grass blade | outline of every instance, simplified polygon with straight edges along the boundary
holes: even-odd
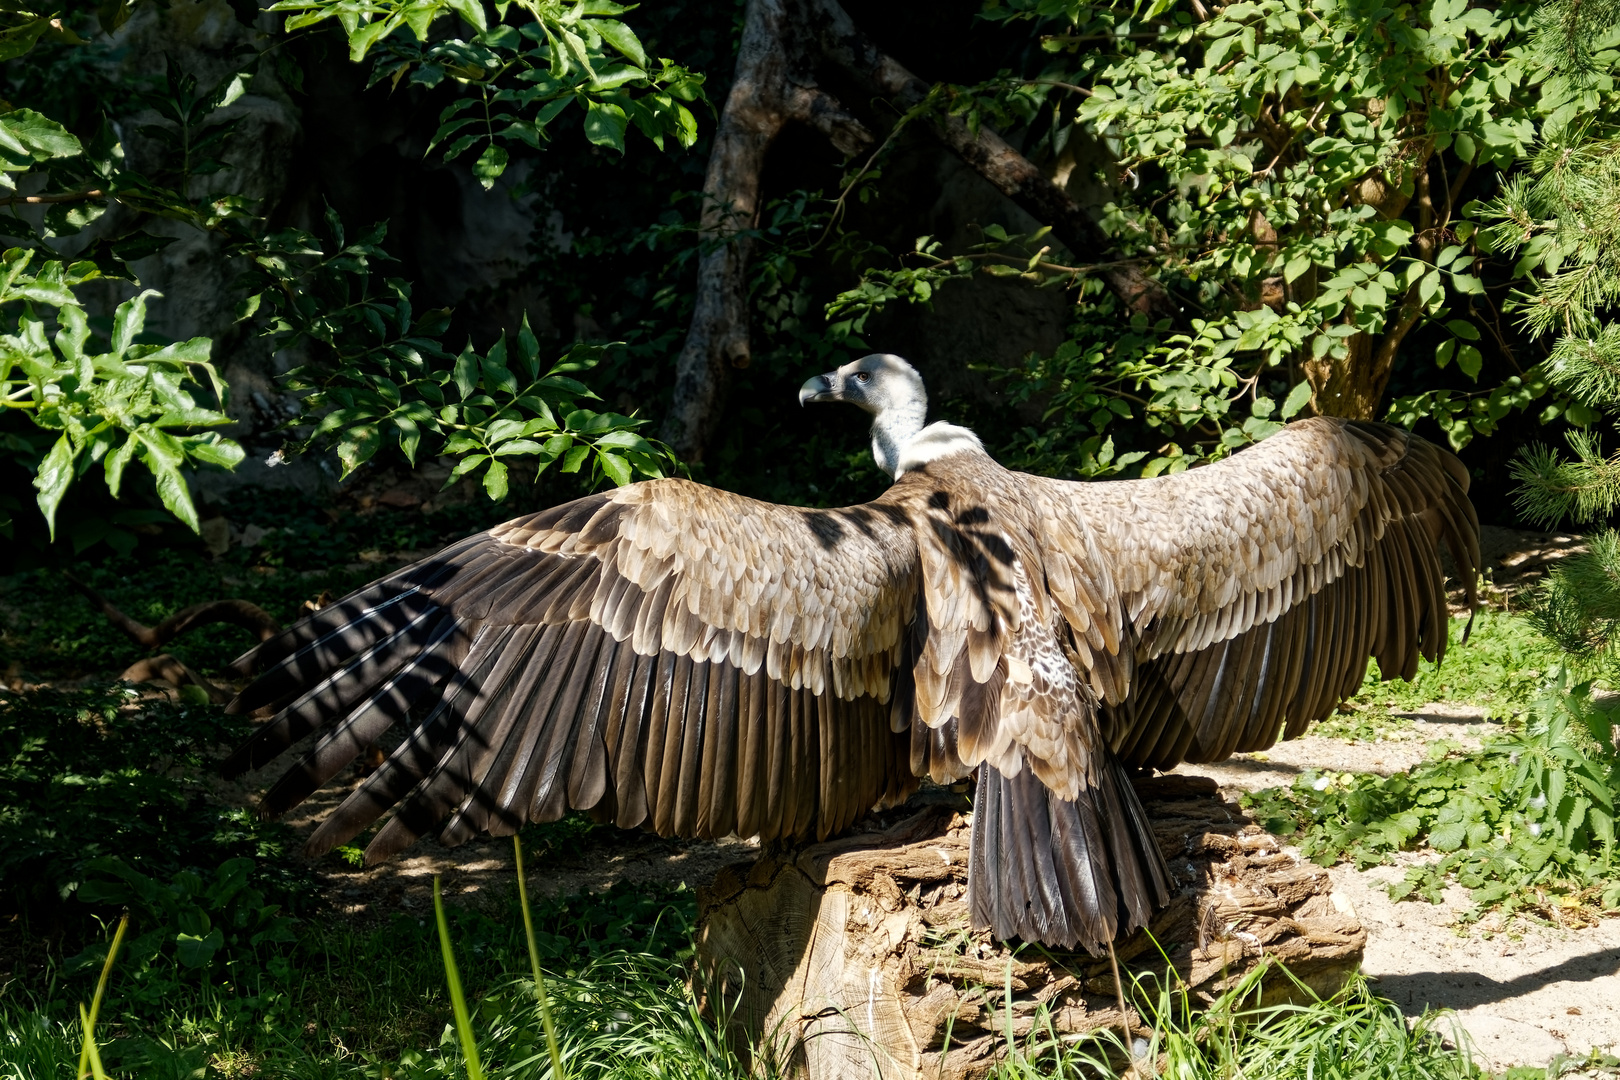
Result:
[[[443,962],[453,1009],[455,1023],[464,1054],[468,1080],[484,1080],[475,1038],[451,944],[447,922],[442,903],[439,877],[435,875],[433,887],[434,909]]]
[[[81,1057],[79,1076],[80,1080],[84,1080],[86,1076],[93,1076],[94,1080],[108,1080],[99,1056],[99,1050],[92,1036],[93,1022],[81,1002],[79,1006],[80,1021],[85,1034]]]
[[[110,977],[111,968],[128,926],[129,916],[127,911],[121,918],[105,960],[88,1013],[80,1005],[80,1016],[84,1037],[76,1076],[81,1080],[92,1071],[96,1080],[106,1080],[93,1035],[93,1031]]]
[[[541,1009],[541,1016],[555,1080],[565,1080],[565,1075],[534,934],[531,911],[527,896],[520,837],[513,835],[518,889],[536,991]]]

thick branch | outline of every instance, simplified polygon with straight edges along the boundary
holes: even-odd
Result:
[[[1347,354],[1337,360],[1330,356],[1302,361],[1301,367],[1312,387],[1312,408],[1319,414],[1369,420],[1377,416],[1402,342],[1421,319],[1424,309],[1418,282],[1409,287],[1376,346],[1367,332],[1358,333],[1346,340]],[[1358,200],[1375,206],[1383,220],[1397,218],[1407,211],[1414,195],[1418,202],[1418,219],[1415,242],[1422,260],[1432,262],[1443,226],[1433,203],[1429,172],[1432,162],[1432,143],[1424,142],[1420,148],[1424,154],[1414,172],[1413,196],[1406,195],[1379,172],[1364,178],[1358,190]]]
[[[65,575],[68,581],[108,618],[111,623],[143,648],[152,649],[158,648],[191,628],[214,623],[227,623],[246,629],[262,642],[281,632],[281,626],[268,612],[246,600],[230,599],[192,605],[150,627],[131,618],[89,586],[70,575]]]
[[[846,158],[854,156],[875,141],[873,135],[859,120],[845,112],[837,100],[816,86],[795,84],[789,88],[786,105],[789,117],[810,127],[827,137]]]
[[[938,116],[931,123],[933,131],[941,141],[1012,200],[1053,229],[1053,234],[1083,261],[1103,262],[1113,245],[1095,221],[1046,175],[989,127],[981,125],[974,132],[960,116]],[[860,31],[836,0],[810,0],[812,24],[819,28],[822,53],[870,89],[906,110],[921,104],[933,88],[882,51]],[[1162,315],[1175,313],[1168,294],[1138,265],[1115,265],[1101,274],[1112,291],[1133,311]]]
[[[1380,397],[1390,377],[1399,348],[1407,335],[1423,316],[1424,306],[1421,299],[1420,280],[1409,286],[1395,319],[1388,327],[1372,359],[1369,382],[1378,388]],[[1438,246],[1434,226],[1436,214],[1432,199],[1428,161],[1414,179],[1419,202],[1419,229],[1416,242],[1423,261],[1432,262]]]
[[[761,177],[766,151],[788,118],[787,98],[789,93],[788,0],[749,0],[733,86],[725,103],[709,160],[700,230],[706,247],[699,259],[695,306],[689,332],[678,361],[672,404],[660,436],[683,460],[698,461],[719,417],[733,367],[746,367],[750,360],[746,270],[749,244],[739,233],[753,226],[758,215]]]
[[[178,688],[193,684],[203,690],[213,704],[226,704],[233,696],[231,692],[215,685],[170,654],[162,654],[156,657],[139,660],[124,671],[119,677],[120,681],[133,683],[168,682]]]

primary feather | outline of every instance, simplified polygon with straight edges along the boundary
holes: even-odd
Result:
[[[267,793],[265,811],[282,812],[331,779],[389,726],[410,728],[388,760],[325,819],[307,845],[316,854],[346,842],[392,810],[366,851],[368,862],[390,857],[435,828],[447,844],[580,810],[664,835],[823,838],[908,795],[923,774],[943,783],[978,772],[969,908],[999,935],[1094,949],[1140,925],[1168,898],[1169,877],[1125,768],[1217,759],[1300,733],[1358,685],[1371,656],[1386,674],[1413,675],[1419,655],[1438,660],[1445,647],[1446,605],[1437,546],[1446,542],[1472,598],[1479,550],[1466,473],[1452,455],[1393,427],[1322,418],[1295,423],[1263,444],[1208,467],[1154,480],[1075,484],[1003,470],[966,428],[925,423],[926,399],[918,374],[900,358],[878,355],[807,382],[800,401],[844,400],[873,413],[873,452],[896,482],[872,503],[828,511],[773,505],[674,478],[635,484],[510,521],[375,582],[261,645],[238,663],[262,672],[231,706],[274,715],[225,765],[229,773],[262,766],[314,730],[322,737]]]

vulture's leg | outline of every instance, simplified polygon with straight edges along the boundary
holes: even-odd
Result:
[[[1020,938],[1063,948],[1082,947],[1095,955],[1103,954],[1111,941],[1146,924],[1153,911],[1169,902],[1169,874],[1144,810],[1122,766],[1109,753],[1096,783],[1071,801],[1059,798],[1026,767],[1008,778],[987,764],[980,766],[970,844],[969,905],[974,925],[989,926],[998,939]]]

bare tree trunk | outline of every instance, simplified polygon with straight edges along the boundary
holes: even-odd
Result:
[[[812,72],[820,60],[837,64],[874,92],[907,109],[923,101],[932,88],[875,47],[834,0],[748,0],[734,83],[721,116],[706,176],[700,234],[703,238],[693,319],[678,362],[672,404],[660,435],[685,461],[700,462],[723,407],[733,368],[749,366],[748,272],[749,231],[758,221],[761,173],[768,147],[789,119],[804,122],[824,133],[847,156],[873,140],[869,131],[816,86]],[[1044,174],[987,126],[972,132],[960,118],[946,117],[931,123],[935,134],[970,165],[1038,219],[1051,224],[1055,236],[1083,260],[1101,261],[1111,245],[1093,220]],[[1106,282],[1132,310],[1163,315],[1174,311],[1167,295],[1140,267],[1121,263],[1102,270]]]
[[[734,83],[721,116],[707,170],[701,224],[704,249],[700,255],[695,307],[689,333],[678,361],[672,406],[661,435],[682,459],[698,461],[720,413],[733,366],[746,367],[750,360],[746,270],[748,239],[740,234],[757,223],[760,181],[766,151],[787,120],[785,105],[789,58],[785,43],[789,13],[787,0],[748,0]]]
[[[1076,1036],[1129,1026],[1133,1036],[1149,1034],[1135,1009],[1121,1017],[1109,958],[1010,947],[970,928],[965,897],[969,828],[960,813],[937,806],[890,826],[727,868],[700,894],[697,963],[700,985],[739,1050],[755,1051],[754,1072],[819,1080],[964,1080],[985,1076],[1006,1051],[1008,1038]],[[1367,938],[1347,901],[1334,895],[1329,874],[1281,852],[1277,841],[1222,799],[1209,779],[1169,775],[1142,782],[1138,788],[1179,888],[1169,905],[1155,914],[1149,927],[1116,945],[1125,980],[1134,972],[1170,980],[1194,1007],[1233,987],[1263,962],[1275,964],[1260,976],[1259,998],[1272,1005],[1300,996],[1294,978],[1324,997],[1338,990],[1360,962]]]

